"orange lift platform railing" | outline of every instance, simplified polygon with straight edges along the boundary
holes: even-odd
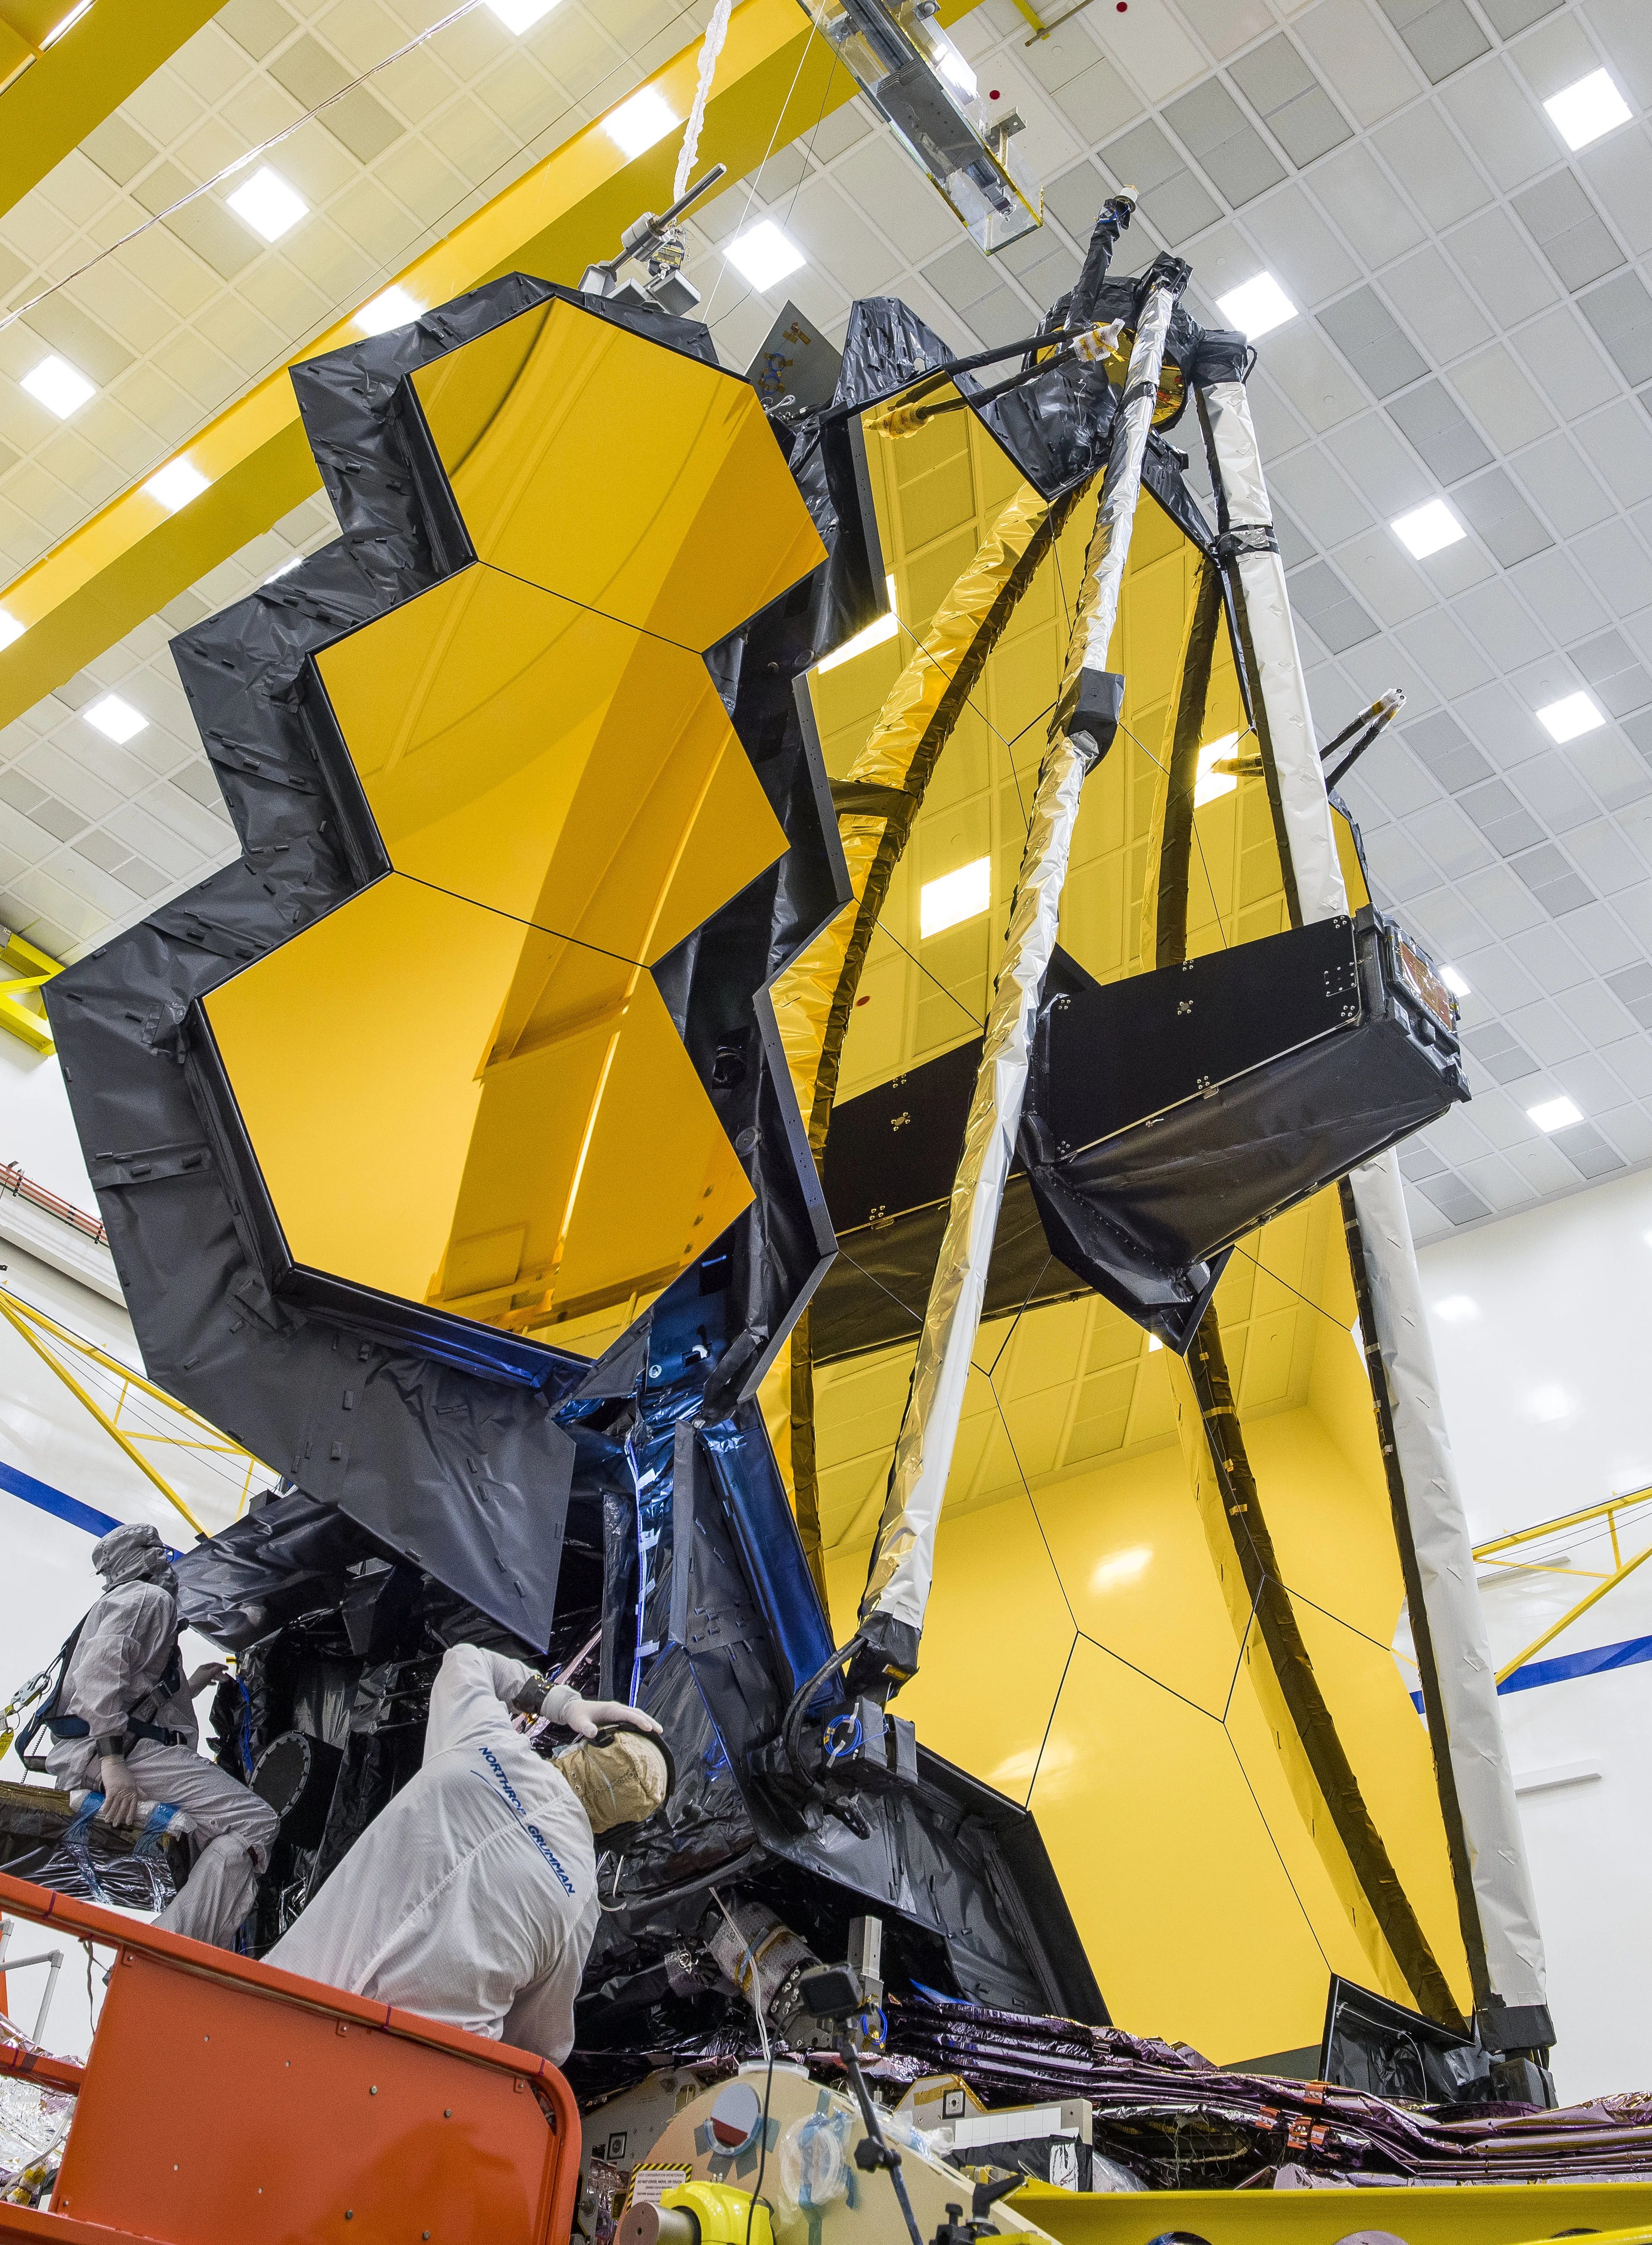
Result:
[[[0,2067],[77,2096],[50,2211],[0,2202],[0,2242],[23,2245],[567,2245],[579,2184],[580,2126],[572,2092],[559,2070],[541,2058],[186,1939],[133,1919],[0,1874],[0,1906],[17,1916],[114,1950],[115,1958],[85,2065],[0,2046]]]

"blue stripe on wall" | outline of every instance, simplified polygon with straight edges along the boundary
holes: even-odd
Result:
[[[0,1489],[44,1511],[99,1538],[121,1523],[114,1518],[4,1462],[0,1460]]]
[[[1499,1695],[1527,1690],[1652,1661],[1652,1636],[1645,1636],[1523,1665],[1497,1686]],[[1409,1695],[1420,1715],[1424,1711],[1423,1697],[1419,1691]]]
[[[1616,1669],[1652,1660],[1652,1636],[1645,1636],[1545,1660],[1529,1662],[1513,1672],[1498,1688],[1500,1694],[1531,1689],[1542,1685]]]

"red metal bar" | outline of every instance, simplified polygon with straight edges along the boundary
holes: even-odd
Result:
[[[13,2045],[0,2045],[0,2072],[37,2080],[51,2087],[71,2092],[77,2092],[84,2083],[84,2070],[73,2062],[56,2058],[45,2052],[24,2050]]]
[[[0,1190],[5,1190],[70,1224],[98,1244],[106,1244],[106,1232],[101,1221],[27,1177],[19,1164],[0,1163]]]
[[[0,2202],[0,2241],[14,2245],[160,2245],[160,2242],[141,2237],[138,2232],[80,2221],[58,2214]]]

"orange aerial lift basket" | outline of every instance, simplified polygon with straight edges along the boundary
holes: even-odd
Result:
[[[118,2245],[134,2237],[160,2245],[566,2245],[579,2181],[579,2120],[572,2093],[559,2071],[540,2058],[193,1941],[0,1874],[0,1906],[18,1917],[113,1948],[116,1957],[85,2066],[21,2051],[0,2051],[0,2066],[77,2095],[51,2211],[0,2203],[0,2241],[45,2245]]]

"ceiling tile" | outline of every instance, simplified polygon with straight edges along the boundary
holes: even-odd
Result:
[[[1104,36],[1109,52],[1150,103],[1163,103],[1171,93],[1199,75],[1204,67],[1203,58],[1162,0],[1134,0],[1124,16],[1109,15]]]
[[[1453,697],[1486,682],[1492,675],[1483,656],[1451,614],[1439,607],[1418,614],[1397,629],[1396,637],[1443,697]]]
[[[1589,18],[1626,92],[1642,108],[1652,106],[1652,20],[1640,0],[1590,0]]]
[[[1567,836],[1568,851],[1576,859],[1598,891],[1604,885],[1622,886],[1627,879],[1645,877],[1629,847],[1601,817],[1593,797],[1567,764],[1563,751],[1554,749],[1521,765],[1518,777],[1520,793],[1535,815],[1555,833]],[[1574,839],[1578,834],[1593,838],[1593,862],[1584,865]],[[1615,878],[1603,885],[1601,872],[1609,865],[1619,867]]]
[[[1558,927],[1546,919],[1509,936],[1508,947],[1541,989],[1556,997],[1589,979],[1590,971]]]
[[[1342,291],[1357,278],[1357,269],[1301,187],[1292,183],[1245,210],[1243,227],[1262,251],[1263,259],[1296,302],[1305,309]]]
[[[1609,810],[1620,811],[1652,796],[1652,774],[1643,758],[1621,739],[1614,729],[1607,727],[1570,745],[1574,763],[1601,803]]]
[[[1587,1048],[1582,1034],[1552,1001],[1544,998],[1508,1015],[1506,1026],[1513,1035],[1543,1064],[1549,1067],[1581,1054]]]
[[[1427,370],[1426,363],[1371,286],[1364,285],[1323,309],[1318,315],[1320,323],[1355,370],[1380,400],[1421,377]]]
[[[1156,122],[1148,119],[1108,143],[1100,152],[1116,185],[1134,185],[1141,193],[1143,209],[1173,247],[1215,221],[1220,214],[1219,206],[1195,178]]]
[[[1405,743],[1423,767],[1452,795],[1493,777],[1493,770],[1457,721],[1446,709],[1434,709],[1428,717],[1412,718],[1405,726]]]
[[[1382,621],[1392,627],[1434,606],[1434,593],[1387,527],[1369,531],[1337,549],[1337,564],[1361,598]]]
[[[1500,342],[1452,366],[1452,382],[1494,444],[1506,452],[1518,449],[1554,428],[1553,416],[1526,375]],[[1649,455],[1652,458],[1652,430],[1649,430]]]
[[[1369,411],[1326,432],[1324,445],[1364,493],[1378,514],[1387,521],[1422,502],[1436,488],[1432,478],[1382,413]]]
[[[1386,410],[1440,482],[1449,485],[1491,464],[1493,455],[1440,381],[1432,378],[1390,402]]]
[[[1383,275],[1383,288],[1437,364],[1446,364],[1485,341],[1492,329],[1462,287],[1459,279],[1439,251],[1430,246],[1388,269]]]
[[[1270,489],[1281,493],[1319,546],[1333,546],[1369,526],[1371,514],[1318,447],[1309,446],[1278,465],[1270,478]]]
[[[1620,519],[1589,530],[1572,541],[1571,551],[1615,614],[1625,617],[1652,603],[1652,559],[1627,524]]]
[[[1285,170],[1242,112],[1236,101],[1219,78],[1209,78],[1164,106],[1165,119],[1231,207],[1242,206],[1283,179]]]
[[[1368,268],[1378,268],[1423,239],[1422,227],[1369,146],[1363,143],[1344,148],[1317,167],[1310,185],[1312,193],[1328,212]]]
[[[1276,19],[1266,0],[1178,0],[1181,12],[1216,60],[1224,60],[1240,46],[1275,27]]]
[[[1351,139],[1352,128],[1322,86],[1289,34],[1281,31],[1230,64],[1231,77],[1298,170]]]
[[[1580,295],[1577,306],[1627,380],[1635,384],[1652,378],[1652,296],[1637,274],[1626,271]]]
[[[1511,567],[1554,543],[1552,535],[1526,503],[1504,470],[1496,466],[1454,489],[1453,499],[1466,519],[1505,567]]]
[[[1520,566],[1511,578],[1528,606],[1561,642],[1581,639],[1607,623],[1608,611],[1567,554],[1548,551]]]
[[[1267,339],[1264,346],[1269,374],[1283,390],[1289,401],[1313,429],[1324,431],[1362,410],[1365,405],[1365,397],[1314,328],[1298,320]]]
[[[1442,90],[1441,101],[1495,183],[1506,193],[1553,165],[1558,152],[1556,139],[1528,89],[1520,84],[1502,55],[1489,55],[1477,66],[1465,71]]]
[[[1567,9],[1556,9],[1552,0],[1549,8],[1538,10],[1528,21],[1547,15],[1543,29],[1520,41],[1510,50],[1511,63],[1540,103],[1600,67],[1601,58],[1578,16]],[[1506,6],[1519,6],[1521,0],[1503,0]],[[1500,25],[1507,38],[1514,32]]]
[[[1481,213],[1446,237],[1446,246],[1481,301],[1505,324],[1527,318],[1554,301],[1556,292],[1553,281],[1504,210],[1498,208]]]
[[[1487,51],[1490,42],[1463,0],[1377,0],[1378,4],[1431,83],[1438,84]]]
[[[1621,504],[1630,507],[1652,496],[1652,424],[1642,411],[1626,399],[1621,399],[1575,425],[1574,432]]]
[[[1325,561],[1320,559],[1297,570],[1289,580],[1293,610],[1332,654],[1339,653],[1376,635],[1378,625]]]
[[[1512,463],[1520,481],[1543,512],[1551,526],[1567,538],[1618,512],[1615,502],[1601,485],[1570,439],[1563,432],[1557,432],[1520,452]]]
[[[1500,943],[1466,955],[1466,946],[1459,946],[1459,964],[1476,996],[1491,1007],[1506,1013],[1534,998],[1538,987],[1513,953]]]
[[[1638,125],[1614,133],[1574,159],[1609,218],[1633,254],[1640,254],[1652,249],[1652,141],[1643,125]]]
[[[1452,879],[1492,862],[1493,854],[1482,836],[1452,804],[1440,803],[1421,808],[1410,815],[1406,828],[1444,873]]]

